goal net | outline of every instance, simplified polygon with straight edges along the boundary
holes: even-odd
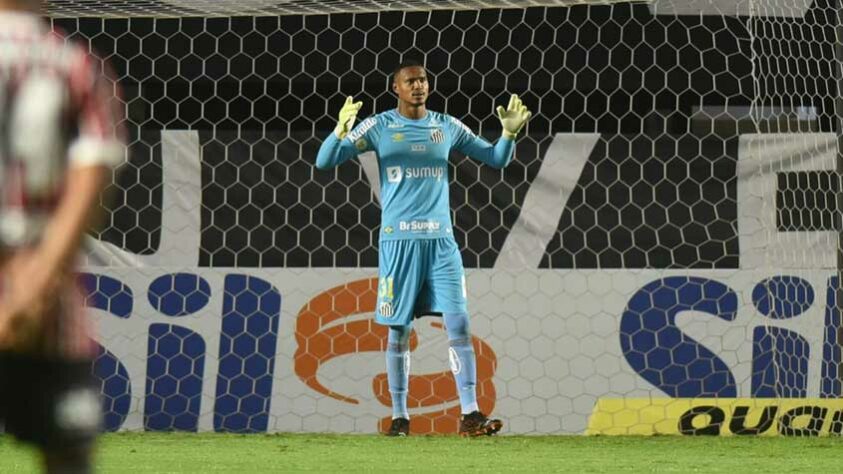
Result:
[[[388,75],[402,57],[422,58],[432,79],[429,108],[458,117],[476,133],[495,141],[501,130],[493,109],[516,92],[533,111],[510,166],[501,172],[453,154],[448,171],[455,234],[465,267],[481,409],[503,419],[508,433],[828,434],[842,430],[840,320],[837,302],[840,93],[839,6],[832,0],[660,0],[649,2],[517,1],[55,1],[47,2],[53,25],[74,40],[86,42],[112,65],[122,89],[130,140],[126,163],[117,171],[106,202],[107,223],[90,241],[83,279],[103,347],[93,370],[102,379],[107,429],[164,430],[376,432],[391,415],[383,363],[387,331],[372,321],[378,285],[379,186],[376,156],[366,155],[325,172],[312,165],[346,95],[364,101],[361,118],[396,106]],[[413,324],[410,405],[414,433],[455,432],[460,406],[448,366],[447,340],[439,317],[422,317]]]
[[[354,13],[394,11],[473,10],[496,8],[519,8],[543,6],[596,5],[626,2],[630,0],[398,0],[255,0],[229,1],[207,0],[160,0],[138,1],[112,0],[47,0],[47,13],[53,17],[158,17],[226,17],[296,15],[322,15],[336,13]],[[632,0],[647,3],[653,0]]]

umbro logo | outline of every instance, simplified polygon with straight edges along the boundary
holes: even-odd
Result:
[[[397,129],[402,127],[402,124],[396,122],[392,122],[387,124],[387,128],[390,129]]]

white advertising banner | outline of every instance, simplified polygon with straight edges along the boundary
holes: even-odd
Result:
[[[777,390],[808,397],[831,396],[820,373],[841,361],[824,351],[828,333],[841,329],[828,315],[827,297],[830,274],[770,273],[714,271],[528,271],[516,273],[478,270],[468,272],[471,324],[478,361],[478,389],[482,406],[504,420],[511,433],[585,433],[597,402],[603,398],[748,397]],[[376,270],[194,270],[157,268],[155,272],[109,269],[101,273],[101,287],[110,287],[105,279],[117,279],[133,295],[131,313],[125,316],[126,299],[110,308],[94,310],[100,326],[100,342],[124,367],[131,387],[121,429],[165,428],[187,413],[198,430],[222,429],[241,407],[245,418],[228,426],[233,430],[337,432],[376,432],[380,421],[391,414],[384,382],[385,329],[373,324]],[[411,415],[429,417],[433,433],[436,418],[459,408],[447,361],[447,339],[439,317],[417,319],[412,346]],[[264,419],[252,425],[248,417]],[[117,389],[108,396],[124,396]]]

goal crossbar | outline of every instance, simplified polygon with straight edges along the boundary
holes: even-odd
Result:
[[[306,15],[341,13],[359,13],[389,11],[473,10],[491,8],[502,8],[551,7],[624,3],[652,3],[652,0],[446,0],[324,0],[242,0],[238,1],[198,0],[159,0],[137,1],[115,0],[48,0],[45,5],[46,15],[56,18],[98,17],[111,18],[140,17],[216,17],[249,16]]]

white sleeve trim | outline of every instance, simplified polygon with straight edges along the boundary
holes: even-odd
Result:
[[[123,144],[115,139],[104,139],[85,137],[80,137],[71,144],[68,151],[68,155],[70,166],[87,166],[102,165],[114,167],[123,162],[125,155],[125,148]]]
[[[346,138],[352,142],[356,142],[358,140],[363,137],[366,132],[377,124],[377,120],[376,117],[369,117],[358,126],[358,128],[347,135]]]
[[[470,137],[474,137],[476,134],[467,126],[461,121],[453,116],[449,116],[451,122],[458,126],[462,128],[464,132],[468,134]]]

